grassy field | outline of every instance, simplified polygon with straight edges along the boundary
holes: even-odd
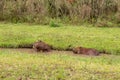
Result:
[[[29,52],[22,51],[22,52],[17,51],[13,50],[8,50],[0,49],[0,80],[52,80],[119,80],[120,78],[120,56],[112,55],[104,55],[96,57],[85,56],[77,55],[71,55],[72,51],[70,54],[65,52],[60,53],[58,52],[53,52],[49,54],[41,54],[43,53],[38,54],[32,53],[34,54],[28,54]],[[22,24],[2,23],[0,23],[0,47],[9,48],[13,48],[24,47],[28,46],[38,40],[42,40],[53,46],[55,48],[64,50],[68,48],[72,48],[76,46],[81,46],[93,48],[100,50],[105,50],[111,53],[112,54],[120,54],[120,36],[119,31],[120,33],[120,28],[99,28],[87,26],[64,26],[58,27],[42,26],[38,25]]]
[[[110,53],[113,54],[120,54],[120,28],[102,28],[86,26],[65,26],[57,27],[43,26],[39,25],[21,24],[4,23],[0,23],[0,47],[10,48],[11,47],[17,48],[18,47],[24,47],[28,45],[33,43],[38,40],[42,40],[51,45],[55,48],[64,50],[68,48],[72,48],[76,46],[81,46],[90,48],[94,48],[100,50],[100,51],[105,50]]]
[[[120,78],[120,56],[108,55],[110,56],[106,55],[97,57],[79,56],[75,55],[75,56],[64,53],[62,54],[58,54],[54,53],[50,54],[30,54],[22,53],[14,51],[7,51],[1,50],[0,53],[0,80],[38,80],[119,80]]]

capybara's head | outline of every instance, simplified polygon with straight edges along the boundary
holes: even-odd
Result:
[[[72,49],[73,53],[74,53],[78,54],[80,51],[80,47],[76,47]]]

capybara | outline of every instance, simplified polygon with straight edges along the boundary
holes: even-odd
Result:
[[[73,48],[73,53],[78,54],[90,55],[94,56],[98,56],[100,53],[95,49],[89,48],[79,47],[75,47],[77,48]]]
[[[53,46],[51,46],[40,40],[40,41],[34,43],[33,45],[33,49],[38,52],[40,51],[45,52],[47,52],[51,51],[52,47]]]

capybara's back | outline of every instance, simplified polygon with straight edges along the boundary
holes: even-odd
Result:
[[[100,53],[95,49],[89,48],[79,47],[75,47],[77,48],[73,48],[73,53],[78,54],[90,55],[94,56],[98,56]]]
[[[98,56],[99,54],[99,52],[95,49],[87,48],[85,49],[84,49],[82,53],[88,55],[94,56]]]

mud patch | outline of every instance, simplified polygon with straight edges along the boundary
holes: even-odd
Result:
[[[71,51],[64,51],[60,50],[62,51],[58,50],[53,50],[49,52],[37,52],[33,50],[35,49],[25,48],[0,48],[0,51],[4,51],[15,52],[15,53],[19,52],[25,54],[25,53],[28,54],[57,54],[61,55],[65,54],[73,56],[77,56],[86,57],[94,57],[107,56],[114,56],[112,55],[104,54],[100,54],[100,56],[92,56],[79,54],[75,54]]]
[[[37,52],[33,50],[35,49],[25,48],[0,48],[0,51],[6,51],[19,52],[24,53],[37,54],[35,53],[40,54],[38,53],[42,54],[40,53],[47,53],[45,54],[49,53],[47,54],[51,53],[50,54],[54,53],[58,54],[57,53],[61,54],[65,53],[66,54],[73,54],[72,51],[63,51],[57,50],[53,50],[49,52]]]

